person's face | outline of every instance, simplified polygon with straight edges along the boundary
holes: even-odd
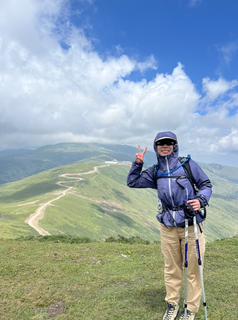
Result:
[[[166,156],[170,155],[173,151],[174,145],[170,145],[168,141],[164,140],[166,141],[161,140],[160,145],[157,145],[157,150],[159,155],[162,156]]]

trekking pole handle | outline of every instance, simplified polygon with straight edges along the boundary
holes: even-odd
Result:
[[[192,218],[195,216],[196,216],[196,212],[193,208],[192,205],[187,202],[189,200],[184,200],[183,203],[183,210],[185,215],[185,219]]]

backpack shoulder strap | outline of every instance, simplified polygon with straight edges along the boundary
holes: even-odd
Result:
[[[198,191],[198,187],[196,185],[191,169],[189,162],[189,161],[191,158],[191,156],[189,155],[186,157],[180,157],[178,158],[184,169],[186,175],[193,188],[194,192],[195,196],[196,195]],[[157,175],[158,165],[159,164],[155,165],[153,175],[153,179],[156,187],[157,189]],[[167,178],[169,178],[168,176]]]
[[[157,189],[157,177],[158,163],[157,163],[154,168],[153,175],[153,179],[156,187]]]
[[[179,157],[179,161],[183,164],[183,167],[188,179],[190,182],[194,190],[195,195],[197,194],[198,190],[198,188],[195,182],[191,169],[189,162],[189,161],[191,158],[191,156],[189,155],[186,157]]]

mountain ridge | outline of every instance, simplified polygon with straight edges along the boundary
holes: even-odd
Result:
[[[135,153],[139,150],[133,146],[114,144],[80,143],[59,143],[59,144],[43,146],[35,150],[18,149],[14,150],[0,150],[0,185],[6,183],[22,179],[37,173],[56,167],[80,161],[102,155],[108,156],[108,160],[118,159],[116,160],[134,161]],[[145,155],[145,160],[144,167],[157,163],[155,153],[151,151],[147,151]],[[238,168],[226,166],[218,164],[210,164],[210,169],[204,162],[202,166],[207,168],[208,172],[212,168],[217,171],[222,171],[226,167],[233,168],[233,170],[238,170]],[[238,174],[236,174],[236,179],[232,178],[234,182],[238,183]]]

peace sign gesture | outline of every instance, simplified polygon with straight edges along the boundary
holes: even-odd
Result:
[[[138,163],[143,163],[144,155],[147,150],[147,147],[145,148],[143,152],[141,152],[140,145],[138,145],[138,152],[140,153],[136,153],[135,157],[135,161]]]

